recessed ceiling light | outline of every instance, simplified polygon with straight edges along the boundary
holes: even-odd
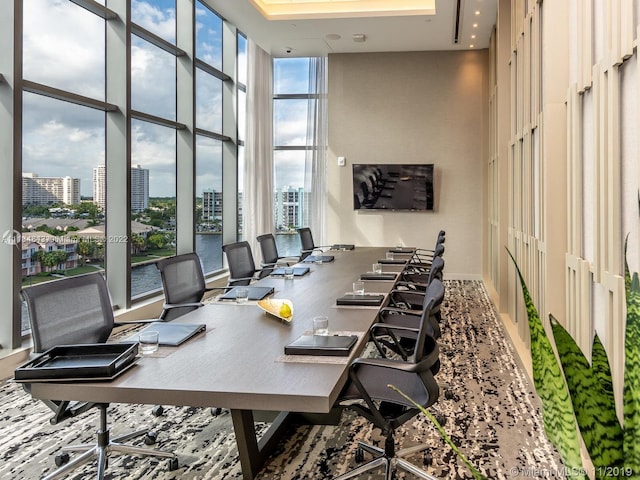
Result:
[[[341,39],[341,35],[337,34],[327,34],[325,38],[329,40],[339,40]]]
[[[262,14],[266,18],[270,20],[279,19],[310,18],[347,18],[367,16],[384,16],[393,15],[397,16],[430,15],[436,15],[436,0],[297,0],[249,0]]]
[[[478,26],[477,22],[476,24],[475,22],[472,26],[475,28],[479,27]]]
[[[353,34],[352,37],[353,41],[356,42],[360,43],[366,41],[366,35],[364,34]]]
[[[481,12],[479,11],[475,11],[475,15],[480,15]]]
[[[473,39],[477,38],[476,37],[475,33],[474,35],[471,35],[472,40]]]
[[[474,48],[476,46],[474,44],[470,44],[469,46],[470,48]]]

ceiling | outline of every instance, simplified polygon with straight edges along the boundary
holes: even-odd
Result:
[[[328,18],[310,18],[308,13],[302,16],[288,15],[286,19],[267,20],[254,5],[254,0],[201,0],[259,44],[265,50],[275,57],[298,56],[322,56],[332,53],[345,53],[479,49],[488,48],[491,33],[496,22],[497,10],[497,0],[435,0],[435,14],[430,16],[421,12],[411,15],[399,15],[395,12],[360,14],[356,13],[323,15]],[[458,23],[458,43],[454,42],[458,5],[460,12]],[[364,41],[354,41],[354,35],[364,35]],[[434,0],[426,0],[425,4],[432,4]]]

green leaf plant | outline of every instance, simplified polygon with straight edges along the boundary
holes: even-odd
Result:
[[[567,472],[572,478],[585,479],[587,471],[583,468],[577,427],[571,399],[565,379],[550,342],[535,306],[532,300],[521,272],[513,256],[508,250],[509,255],[513,261],[520,280],[527,313],[531,344],[532,365],[534,385],[542,404],[543,425],[548,438],[555,446],[561,457]]]
[[[631,277],[626,257],[628,236],[626,237],[624,250],[625,254],[625,282],[627,314],[626,319],[625,344],[625,363],[623,401],[623,437],[624,469],[625,473],[630,473],[627,478],[640,479],[640,473],[640,284],[637,271]]]
[[[640,283],[637,272],[631,276],[626,258],[627,243],[625,239],[624,251],[625,261],[626,325],[625,338],[625,364],[623,394],[623,425],[621,426],[616,413],[611,369],[605,349],[597,334],[593,338],[590,363],[575,341],[559,322],[550,314],[550,321],[560,362],[564,376],[559,372],[556,360],[535,308],[532,303],[521,273],[516,264],[527,308],[531,337],[532,360],[535,386],[542,401],[546,435],[557,448],[566,466],[578,472],[575,454],[576,444],[573,438],[574,427],[567,411],[565,393],[568,388],[570,401],[580,433],[594,467],[594,479],[640,479]],[[563,419],[546,421],[548,416]]]

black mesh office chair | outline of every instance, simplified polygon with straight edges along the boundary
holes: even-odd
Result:
[[[207,288],[200,257],[194,252],[164,258],[155,263],[160,272],[165,300],[160,318],[163,321],[170,321],[202,306],[202,299],[207,292],[226,289],[222,287]]]
[[[436,339],[441,336],[440,321],[440,306],[445,296],[445,289],[443,283],[435,278],[429,285],[423,297],[423,303],[420,310],[413,310],[391,307],[384,307],[380,309],[378,320],[370,329],[370,337],[383,357],[386,356],[386,348],[400,356],[403,360],[407,360],[414,352],[419,327],[425,323],[426,333]],[[407,330],[401,330],[386,327],[386,325],[400,326]]]
[[[386,438],[384,449],[359,442],[356,457],[357,462],[363,460],[365,451],[374,455],[374,459],[334,479],[343,480],[357,476],[380,466],[385,465],[385,480],[391,480],[394,467],[408,471],[421,478],[429,480],[436,480],[432,476],[403,458],[425,449],[424,445],[400,450],[396,450],[394,435],[395,430],[418,414],[421,411],[387,385],[393,385],[423,407],[428,409],[439,397],[439,388],[434,376],[439,370],[439,349],[435,340],[426,333],[427,321],[419,327],[414,355],[405,361],[382,358],[357,358],[349,367],[349,380],[338,400],[337,406],[354,411],[367,419],[380,429]],[[393,327],[396,332],[403,331],[404,327]]]
[[[207,287],[200,258],[196,253],[192,252],[164,258],[155,263],[160,272],[165,300],[159,320],[164,321],[170,321],[203,306],[202,299],[207,292],[218,290],[228,290],[224,287]],[[153,415],[158,416],[164,414],[164,406],[156,405],[152,410]],[[221,413],[221,409],[217,407],[211,407],[211,414],[215,416]]]
[[[113,312],[106,283],[99,272],[35,285],[24,289],[22,295],[26,302],[30,320],[34,354],[41,353],[57,345],[93,344],[106,342],[110,335],[114,326]],[[159,457],[169,459],[169,470],[178,469],[178,460],[176,454],[120,443],[139,436],[145,436],[145,443],[150,444],[155,443],[155,434],[146,430],[139,430],[110,440],[107,424],[107,410],[108,404],[64,401],[45,400],[44,403],[55,412],[50,422],[56,424],[65,419],[76,416],[92,408],[98,408],[100,415],[96,443],[63,447],[62,453],[56,456],[56,463],[60,468],[45,477],[46,480],[57,478],[86,463],[95,457],[98,458],[98,479],[104,478],[109,452]],[[69,451],[79,451],[83,453],[69,463]],[[24,389],[30,390],[28,383]]]
[[[311,231],[311,229],[307,227],[297,229],[300,238],[301,244],[301,253],[299,261],[302,261],[310,255],[315,251],[321,252],[325,248],[330,248],[330,246],[319,246],[315,245]]]
[[[408,292],[404,295],[392,296],[391,300],[394,302],[397,297],[404,297],[403,301],[410,303],[419,304],[421,300],[411,302],[411,298],[408,294],[412,292],[420,293],[425,291],[427,287],[433,278],[437,278],[442,281],[445,263],[444,259],[439,256],[433,259],[430,267],[421,271],[417,271],[411,268],[407,268],[400,273],[392,291],[394,293],[399,293]]]
[[[223,245],[222,250],[226,254],[229,270],[228,286],[244,286],[249,285],[252,281],[267,275],[267,273],[261,269],[256,269],[250,245],[247,241],[241,241]]]
[[[273,234],[269,233],[256,237],[261,250],[262,260],[261,264],[262,270],[260,276],[262,277],[270,274],[276,266],[288,266],[297,263],[299,257],[285,257],[279,255],[275,238]]]
[[[414,253],[408,262],[405,268],[405,272],[422,273],[427,273],[434,259],[443,256],[445,251],[445,247],[444,243],[438,243],[431,254]]]

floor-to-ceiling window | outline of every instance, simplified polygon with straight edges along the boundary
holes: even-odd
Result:
[[[236,72],[224,72],[223,56],[237,56],[243,42],[223,42],[223,30],[236,31],[204,3],[190,0],[133,0],[126,2],[83,0],[30,0],[17,4],[16,15],[22,26],[16,30],[14,51],[22,54],[22,89],[15,116],[22,119],[16,149],[21,151],[22,188],[13,201],[22,205],[21,264],[22,286],[92,271],[103,271],[113,289],[112,296],[117,307],[129,306],[138,298],[159,293],[161,284],[154,262],[159,258],[195,248],[200,255],[207,274],[222,269],[221,233],[224,227],[222,212],[223,145],[231,139],[223,133],[223,125],[237,124],[235,109],[222,109],[224,84],[234,82]],[[13,322],[6,321],[0,328],[14,329]],[[26,332],[27,322],[21,321],[21,331]]]
[[[222,101],[223,81],[227,78],[222,71],[223,42],[222,19],[200,2],[196,2],[197,15],[196,46],[196,164],[195,172],[196,178],[195,194],[196,202],[196,250],[199,254],[206,272],[210,272],[222,267],[221,245],[223,196],[222,195],[222,132],[223,116]]]
[[[103,251],[101,238],[92,237],[79,241],[77,233],[104,223],[106,206],[94,193],[94,172],[105,170],[105,111],[108,107],[105,101],[105,19],[69,1],[33,0],[23,6],[23,44],[22,139],[22,235],[21,274],[23,286],[56,278],[67,273],[85,273],[101,267],[95,260]],[[20,326],[23,332],[29,327],[24,320]]]
[[[244,178],[243,174],[244,170],[245,154],[246,128],[247,94],[246,96],[247,74],[247,38],[239,32],[237,38],[238,65],[237,68],[237,100],[238,122],[238,137],[237,170],[238,176],[237,180],[238,190],[238,196],[237,200],[238,210],[238,237],[240,238],[243,226],[244,198],[243,192]]]
[[[301,249],[296,229],[309,224],[308,193],[305,189],[305,160],[307,150],[313,146],[308,144],[307,134],[309,101],[312,96],[309,72],[310,58],[274,58],[274,187],[275,228],[279,254],[284,255],[297,255]]]

